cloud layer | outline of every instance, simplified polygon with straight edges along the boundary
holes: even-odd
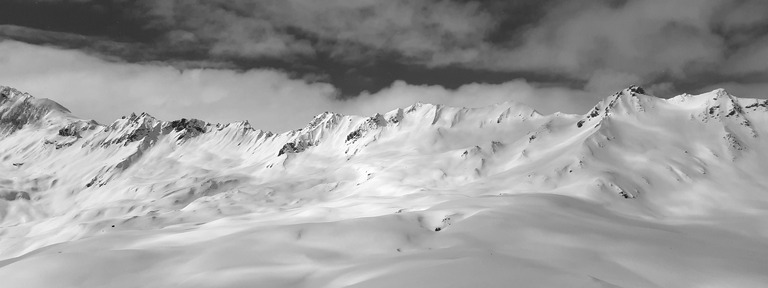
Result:
[[[40,96],[55,98],[82,115],[106,122],[133,111],[147,111],[163,119],[194,117],[224,122],[248,119],[264,128],[280,131],[301,127],[312,115],[325,111],[367,115],[422,101],[463,106],[480,106],[504,100],[521,101],[545,112],[582,112],[601,98],[630,84],[639,84],[658,96],[669,96],[683,92],[694,93],[722,86],[743,97],[764,97],[768,74],[768,0],[523,0],[519,1],[399,0],[320,1],[302,0],[44,0],[35,5],[87,6],[88,12],[121,7],[103,15],[118,15],[137,27],[123,27],[133,38],[116,35],[82,35],[75,31],[51,31],[38,27],[0,25],[0,35],[28,43],[72,48],[76,51],[29,45],[10,41],[2,42],[0,84],[14,85]],[[5,3],[27,3],[21,0],[11,0]],[[494,84],[474,84],[477,80]]]
[[[522,1],[514,3],[503,1],[396,0],[392,1],[368,0],[361,1],[253,0],[224,1],[214,0],[142,1],[146,13],[153,16],[147,25],[168,30],[165,40],[178,45],[202,43],[213,57],[288,58],[306,59],[328,54],[337,61],[350,61],[363,64],[382,55],[397,55],[401,60],[429,67],[461,66],[479,70],[510,71],[553,75],[582,83],[585,90],[603,92],[636,83],[676,90],[673,83],[690,83],[703,76],[716,75],[726,78],[735,75],[768,76],[768,2],[760,0],[646,0]],[[510,24],[510,18],[524,13],[542,16]],[[692,85],[684,84],[682,90]]]
[[[331,84],[313,83],[291,78],[285,73],[273,70],[256,69],[243,72],[215,69],[198,69],[180,70],[167,66],[147,64],[134,64],[106,61],[76,50],[64,50],[3,40],[0,44],[0,74],[1,84],[15,87],[39,97],[52,98],[70,109],[74,114],[106,123],[133,112],[147,112],[161,119],[197,118],[215,122],[228,122],[248,120],[257,128],[279,132],[302,127],[315,115],[328,111],[358,115],[371,115],[410,105],[418,101],[456,106],[478,107],[506,101],[515,101],[528,104],[544,112],[553,112],[567,106],[570,112],[583,112],[594,104],[584,92],[558,88],[543,88],[520,79],[497,85],[485,84],[471,84],[452,90],[437,86],[416,86],[400,81],[377,93],[366,93],[348,100],[337,99],[338,92]]]
[[[163,1],[143,1],[143,7],[153,20],[147,25],[168,29],[168,40],[179,43],[200,41],[211,44],[210,52],[215,55],[231,55],[257,57],[296,56],[311,56],[318,50],[329,52],[337,57],[352,58],[361,57],[360,53],[372,49],[397,52],[406,57],[421,59],[429,58],[436,54],[460,55],[464,51],[463,47],[471,47],[483,42],[486,33],[494,28],[495,21],[490,14],[482,10],[479,3],[467,2],[420,0],[403,0],[383,1],[373,0],[351,1],[336,0],[324,1],[291,0],[227,1],[192,0],[167,0]]]

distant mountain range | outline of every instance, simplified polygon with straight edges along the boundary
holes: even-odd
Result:
[[[584,115],[562,114],[543,115],[528,107],[512,102],[472,109],[419,103],[370,117],[322,113],[301,129],[278,134],[253,128],[247,121],[219,125],[195,119],[163,121],[146,114],[132,115],[106,125],[77,117],[52,100],[38,99],[14,89],[0,86],[0,277],[30,281],[18,272],[35,261],[82,264],[78,270],[107,269],[99,251],[148,250],[155,262],[174,258],[158,251],[189,251],[199,260],[202,255],[196,243],[239,245],[289,245],[285,267],[315,271],[303,287],[426,287],[464,283],[450,277],[423,282],[435,275],[421,259],[433,259],[436,267],[447,263],[437,251],[460,251],[466,256],[497,252],[516,277],[532,276],[528,287],[580,283],[578,287],[704,287],[721,279],[740,279],[736,287],[756,287],[768,280],[768,248],[768,100],[735,97],[720,89],[698,95],[683,94],[666,100],[645,94],[643,89],[634,85],[604,99]],[[378,273],[318,268],[300,266],[294,255],[335,259],[354,267],[379,267]],[[207,287],[202,279],[183,283],[173,274],[153,275],[151,270],[137,268],[138,278],[165,286]],[[241,275],[245,282],[214,282],[209,287],[234,287],[272,278],[301,279],[272,270],[261,278]],[[82,246],[75,258],[56,258],[55,247],[77,247],[89,239],[102,239],[107,246]],[[478,287],[508,287],[505,272],[480,267],[489,283]],[[483,258],[480,264],[471,261],[446,268],[459,275],[497,260]],[[116,282],[76,282],[66,282],[77,287],[125,287]],[[202,264],[187,267],[191,274],[221,271]],[[382,244],[394,255],[391,262],[376,259]],[[424,273],[406,277],[393,267],[411,267]],[[296,232],[300,225],[331,225],[309,230],[324,235]],[[349,221],[384,228],[381,236]],[[211,263],[240,263],[224,253]],[[234,240],[244,230],[251,231],[245,243]],[[276,280],[270,287],[300,287]],[[252,252],[245,248],[243,253],[257,258],[268,250]],[[409,258],[404,251],[410,250],[428,254]],[[39,276],[52,281],[54,267]],[[505,224],[520,230],[497,233]],[[113,280],[128,275],[115,268]],[[506,223],[498,227],[486,227],[481,223]],[[147,264],[130,255],[127,262]],[[531,244],[532,254],[519,249]],[[692,265],[685,257],[703,260]],[[282,256],[263,256],[279,262]],[[569,229],[580,230],[570,239]],[[362,281],[346,279],[352,273]]]

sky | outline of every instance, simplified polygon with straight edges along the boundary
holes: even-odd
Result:
[[[470,107],[477,107],[505,101],[521,102],[541,112],[584,113],[602,99],[633,83],[660,97],[703,92],[722,87],[738,97],[768,98],[768,1],[754,0],[397,0],[1,0],[0,5],[0,84],[59,102],[79,116],[107,123],[133,112],[147,112],[161,119],[197,118],[216,123],[248,120],[256,128],[279,132],[303,127],[313,116],[326,111],[367,116],[420,102]]]

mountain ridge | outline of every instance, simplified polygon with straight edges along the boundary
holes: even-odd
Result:
[[[579,279],[589,288],[596,276],[622,287],[651,287],[722,286],[721,279],[745,279],[764,287],[768,229],[766,225],[768,148],[768,101],[733,97],[723,90],[663,99],[647,95],[638,87],[629,87],[601,101],[583,115],[556,113],[543,116],[531,108],[510,102],[472,109],[420,103],[367,117],[324,112],[314,117],[305,127],[278,134],[253,128],[247,121],[219,125],[191,118],[164,122],[146,113],[129,115],[106,125],[76,117],[63,107],[0,87],[0,93],[0,176],[0,276],[15,280],[28,271],[40,271],[43,283],[62,272],[89,280],[96,270],[124,276],[123,265],[107,265],[103,255],[115,255],[114,261],[135,265],[138,276],[177,287],[176,275],[219,275],[219,279],[231,279],[231,271],[245,271],[252,283],[264,284],[262,269],[278,269],[269,275],[288,275],[285,287],[337,287],[366,284],[358,279],[402,278],[394,263],[406,263],[423,278],[424,259],[457,268],[450,273],[474,278],[479,264],[504,260],[490,276],[507,275],[514,264],[529,270],[538,279]],[[682,273],[669,274],[667,264],[692,271],[694,278]],[[309,270],[310,278],[285,272],[286,268]],[[440,275],[424,280],[449,285]],[[156,274],[156,270],[178,269],[166,276]],[[154,266],[141,259],[175,265]],[[551,286],[568,286],[569,280]],[[211,282],[210,287],[229,286]],[[97,281],[92,286],[110,286]]]
[[[253,128],[247,121],[224,124],[215,124],[195,119],[182,119],[171,121],[162,121],[146,113],[134,114],[105,125],[75,117],[65,108],[49,100],[40,102],[30,95],[12,88],[0,87],[0,122],[0,129],[9,135],[27,125],[39,125],[52,131],[45,134],[36,134],[37,140],[58,150],[75,145],[92,150],[100,147],[117,158],[104,163],[114,163],[101,168],[84,187],[106,184],[114,175],[129,168],[143,156],[144,152],[161,142],[180,144],[190,141],[201,143],[212,140],[224,149],[244,150],[253,155],[260,154],[267,167],[284,166],[298,154],[310,149],[331,157],[349,160],[382,137],[394,137],[411,143],[411,149],[428,153],[445,149],[461,149],[469,144],[464,137],[481,133],[493,154],[507,145],[517,146],[517,161],[530,158],[531,151],[525,147],[540,142],[552,132],[552,125],[577,127],[567,141],[585,141],[587,154],[593,154],[622,132],[611,128],[615,121],[635,121],[644,117],[647,109],[658,110],[664,114],[686,112],[688,118],[707,123],[721,123],[722,127],[716,129],[729,148],[725,153],[734,159],[749,147],[747,138],[757,138],[758,134],[750,119],[756,111],[768,111],[768,100],[737,98],[720,89],[694,96],[684,94],[667,100],[644,94],[644,90],[637,86],[630,86],[599,102],[584,115],[558,113],[547,115],[540,114],[533,109],[514,102],[507,102],[480,108],[462,108],[420,103],[367,117],[324,112],[318,115],[304,127],[278,134]],[[744,109],[740,101],[751,103]],[[483,145],[473,145],[481,150]],[[632,196],[622,191],[622,196]],[[407,138],[424,140],[411,141]],[[482,168],[475,173],[482,174]]]
[[[446,158],[445,153],[459,153],[471,173],[460,173],[456,181],[473,181],[537,161],[564,161],[558,171],[580,171],[588,163],[603,163],[600,157],[623,158],[618,152],[605,153],[620,146],[640,153],[656,144],[649,143],[635,148],[645,140],[637,139],[636,143],[626,143],[615,138],[637,138],[626,131],[633,129],[652,131],[667,125],[657,120],[667,118],[674,122],[695,120],[709,136],[701,137],[682,130],[683,139],[668,139],[682,147],[686,138],[704,140],[717,137],[722,144],[707,144],[710,154],[736,159],[764,140],[756,140],[759,134],[749,118],[767,119],[768,101],[737,98],[720,89],[694,96],[683,95],[667,99],[646,95],[641,87],[630,86],[601,101],[584,115],[558,113],[543,115],[526,106],[509,102],[478,108],[462,108],[420,103],[367,117],[324,112],[318,115],[303,128],[278,134],[253,128],[247,121],[224,124],[215,124],[196,119],[160,120],[146,113],[134,114],[105,125],[72,116],[68,110],[52,101],[37,101],[30,95],[11,88],[0,88],[0,119],[5,119],[5,138],[21,139],[2,156],[17,163],[66,157],[57,155],[81,154],[74,162],[99,159],[97,167],[86,169],[72,179],[89,179],[79,186],[86,189],[108,185],[138,163],[143,163],[145,156],[167,158],[152,151],[185,151],[194,147],[212,146],[218,151],[231,151],[242,165],[251,166],[257,163],[263,167],[252,171],[269,175],[274,167],[283,172],[293,165],[319,157],[341,166],[361,155],[374,155],[382,149],[369,146],[402,145],[404,155],[438,155]],[[635,198],[642,190],[634,176],[600,173],[595,178],[623,198]],[[562,172],[538,172],[544,178],[563,177]],[[450,173],[443,172],[445,179],[451,179]],[[681,168],[668,168],[675,172]],[[18,138],[14,132],[23,133]],[[569,154],[581,156],[557,156]]]
[[[52,111],[56,114],[62,114],[70,120],[77,120],[91,123],[107,127],[113,126],[122,119],[148,118],[153,119],[161,123],[196,123],[194,127],[211,126],[215,123],[194,118],[182,118],[175,120],[160,120],[147,113],[143,112],[138,115],[125,116],[108,124],[99,123],[95,121],[74,116],[70,110],[54,101],[46,98],[37,98],[27,93],[8,86],[0,86],[0,95],[1,119],[23,125],[43,117],[47,113]],[[609,112],[613,107],[623,102],[619,99],[637,99],[637,95],[648,96],[668,102],[680,104],[690,102],[690,99],[711,99],[701,95],[716,94],[715,98],[704,102],[707,108],[718,109],[722,106],[731,107],[725,115],[731,117],[745,109],[757,110],[761,108],[768,108],[768,99],[746,98],[736,97],[727,93],[725,89],[719,88],[709,92],[697,95],[683,94],[667,99],[660,98],[646,94],[643,88],[635,85],[631,85],[599,102],[583,116],[585,121],[600,115],[600,111]],[[409,113],[420,111],[451,109],[479,110],[502,106],[506,107],[506,114],[516,114],[520,116],[526,113],[528,117],[547,116],[555,114],[570,116],[580,114],[566,114],[559,112],[547,115],[540,114],[536,110],[525,105],[512,101],[508,101],[483,107],[473,108],[454,107],[418,102],[408,107],[395,109],[381,114],[377,114],[369,117],[386,117],[388,122],[397,122],[397,117],[405,111]],[[317,115],[304,127],[283,132],[278,134],[296,134],[303,130],[310,130],[320,122],[324,122],[323,117],[330,115],[334,117],[366,117],[355,115],[346,115],[330,112],[324,112]],[[253,128],[248,121],[244,120],[228,123],[216,123],[216,128],[234,125],[242,125]],[[28,112],[18,114],[26,104]],[[745,106],[733,103],[751,102]],[[254,128],[255,130],[277,134],[273,132]],[[21,110],[14,114],[8,112],[17,112],[12,110]],[[504,115],[499,115],[500,122]],[[25,120],[24,116],[32,118]],[[639,105],[634,108],[642,109]],[[437,118],[432,121],[434,125]],[[433,112],[434,117],[438,115]],[[212,130],[208,128],[205,132]],[[718,102],[713,104],[713,100]]]
[[[89,122],[93,122],[103,126],[110,126],[121,119],[117,119],[111,123],[99,123],[93,120],[76,117],[68,109],[52,100],[44,98],[36,98],[28,93],[16,89],[12,87],[0,85],[0,105],[9,106],[13,107],[22,104],[27,104],[36,108],[39,114],[44,114],[50,111],[56,111],[62,114],[68,114],[71,118]],[[411,113],[421,110],[426,110],[435,109],[440,110],[444,108],[462,108],[418,102],[410,106],[396,109],[386,112],[380,115],[388,115],[388,122],[397,121],[396,116],[404,111]],[[505,106],[509,110],[508,114],[515,112],[518,114],[530,114],[531,117],[536,115],[541,116],[536,110],[525,105],[512,101],[502,102],[484,107],[472,108],[463,108],[466,109],[483,109],[498,106]],[[346,115],[330,112],[324,112],[317,115],[304,127],[291,130],[282,133],[294,133],[300,130],[305,130],[311,126],[315,126],[317,121],[321,118],[327,115],[365,117],[354,115]],[[163,122],[195,120],[210,124],[214,123],[192,118],[182,118],[175,120],[161,120],[156,118],[145,112],[141,112],[137,117],[148,117]],[[222,126],[231,125],[239,123],[247,123],[247,120],[228,123],[217,123],[216,126]],[[122,119],[129,118],[135,118],[136,112],[129,116],[123,116]],[[35,115],[39,118],[43,115]],[[275,133],[271,131],[264,131],[266,132]]]

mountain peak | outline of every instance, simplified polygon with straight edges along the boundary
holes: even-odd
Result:
[[[0,86],[0,105],[4,105],[8,106],[19,105],[24,102],[26,102],[37,107],[37,108],[44,109],[48,111],[56,111],[64,113],[71,113],[71,111],[55,101],[45,98],[36,98],[28,93],[20,91],[14,88],[5,86]]]
[[[39,124],[45,118],[49,116],[58,116],[58,118],[69,118],[70,111],[58,103],[52,100],[44,98],[37,99],[29,94],[10,87],[0,86],[0,131],[8,131],[12,132],[19,129],[28,124]],[[50,122],[56,122],[55,120]]]
[[[635,93],[640,94],[647,95],[644,89],[644,88],[641,87],[637,85],[630,85],[629,87],[623,90],[629,93]]]
[[[597,120],[596,124],[599,125],[603,119],[611,114],[619,113],[620,114],[628,114],[645,111],[645,106],[647,106],[649,102],[653,102],[655,98],[646,94],[645,90],[641,87],[636,85],[631,85],[631,86],[615,93],[611,96],[601,101],[596,105],[585,115],[583,119],[577,122],[577,126],[580,127],[593,120]]]
[[[722,106],[739,106],[738,102],[739,102],[738,98],[730,94],[724,88],[719,88],[708,92],[695,95],[685,93],[668,99],[667,102],[680,106],[691,108],[701,108],[703,107],[708,109],[714,107],[716,109]]]

